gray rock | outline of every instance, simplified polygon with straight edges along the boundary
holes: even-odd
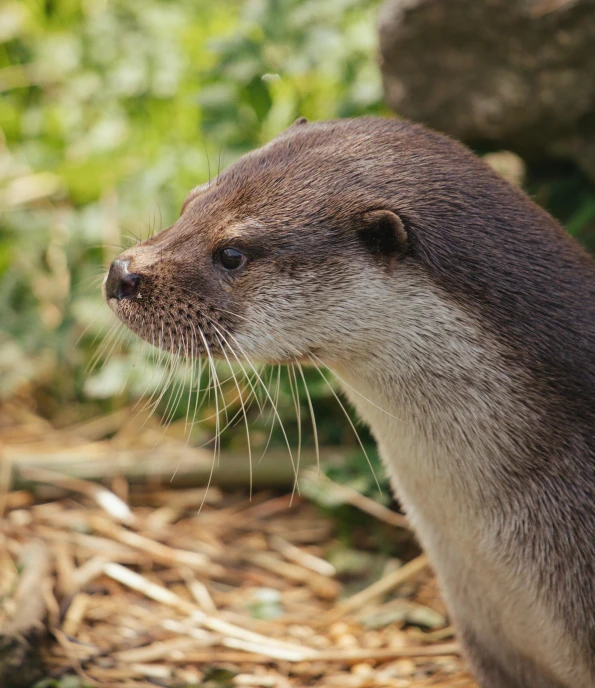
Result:
[[[530,160],[549,158],[572,159],[595,180],[595,0],[386,0],[379,17],[381,65],[387,102],[399,114],[424,123],[469,143],[511,150]]]

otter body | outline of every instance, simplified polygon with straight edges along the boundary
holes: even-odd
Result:
[[[365,118],[313,124],[301,120],[266,146],[242,158],[211,183],[191,191],[177,223],[126,252],[111,267],[104,290],[111,307],[130,328],[155,345],[192,355],[211,353],[274,363],[315,359],[336,372],[346,394],[373,431],[396,492],[436,570],[468,659],[483,688],[593,688],[595,682],[595,265],[551,217],[459,144],[412,123]]]

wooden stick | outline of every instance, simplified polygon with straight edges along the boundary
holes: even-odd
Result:
[[[169,482],[175,474],[174,486],[196,486],[208,484],[213,458],[212,451],[187,447],[180,443],[166,443],[152,450],[116,450],[110,442],[97,443],[66,451],[45,450],[31,446],[8,445],[5,449],[5,458],[11,462],[14,472],[14,483],[17,489],[26,485],[28,480],[22,470],[49,470],[63,475],[88,481],[107,482],[119,475],[124,476],[131,485],[151,479]],[[269,451],[262,460],[253,465],[253,479],[255,487],[291,487],[295,478],[293,468],[286,451]],[[211,484],[225,486],[245,486],[249,479],[249,463],[246,455],[223,454],[213,473]],[[315,452],[303,450],[300,464],[305,467],[315,465],[316,457]]]
[[[427,647],[397,648],[334,650],[327,650],[319,651],[307,658],[278,660],[282,661],[296,661],[300,662],[319,661],[352,665],[365,661],[380,661],[384,662],[396,659],[405,658],[457,656],[461,654],[460,646],[456,643],[446,643]],[[249,653],[220,651],[215,648],[211,648],[207,651],[191,651],[179,660],[174,657],[170,657],[170,661],[178,661],[192,663],[211,662],[218,662],[266,664],[276,660],[270,654],[262,653]]]
[[[92,482],[78,478],[74,478],[46,468],[36,468],[28,466],[21,466],[19,470],[22,478],[29,481],[45,483],[58,486],[68,490],[81,493],[92,499],[113,518],[125,523],[132,523],[134,518],[128,505],[124,502],[111,491]]]
[[[410,529],[410,525],[406,516],[399,514],[348,486],[336,483],[323,473],[315,469],[311,469],[305,472],[304,479],[313,483],[319,487],[323,486],[325,492],[329,492],[340,502],[349,504],[381,521],[393,526],[406,529]]]
[[[95,529],[102,534],[131,547],[144,551],[154,559],[166,565],[180,564],[195,570],[208,572],[212,575],[224,575],[224,568],[214,563],[204,554],[187,550],[173,548],[129,530],[115,525],[100,517],[91,517],[90,521]]]
[[[415,559],[409,562],[338,605],[328,613],[326,618],[330,622],[336,621],[351,612],[386,594],[414,576],[428,566],[428,561],[427,556],[422,554]]]
[[[278,535],[274,535],[269,538],[270,545],[287,559],[306,569],[313,571],[320,575],[328,577],[334,577],[337,573],[335,567],[327,561],[311,554],[285,540]]]

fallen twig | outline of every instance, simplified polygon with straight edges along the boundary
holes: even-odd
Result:
[[[428,566],[428,560],[426,555],[420,555],[415,559],[377,581],[373,584],[339,604],[328,613],[327,618],[328,621],[334,621],[386,594],[414,576]]]

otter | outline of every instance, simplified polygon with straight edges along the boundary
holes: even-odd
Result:
[[[395,491],[435,569],[467,659],[482,688],[593,688],[595,681],[595,263],[556,221],[459,143],[416,124],[394,120],[365,118],[311,123],[301,119],[268,144],[236,161],[213,181],[191,191],[175,224],[124,252],[111,266],[104,285],[105,298],[118,317],[133,331],[156,346],[191,355],[226,355],[227,346],[240,357],[270,363],[318,360],[335,372],[345,393],[372,431]]]

